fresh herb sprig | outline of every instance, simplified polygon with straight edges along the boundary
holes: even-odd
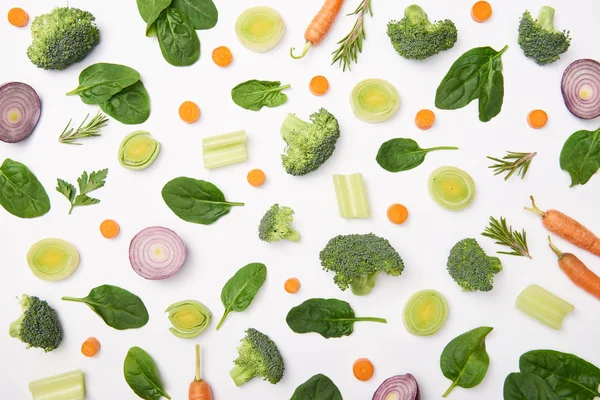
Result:
[[[71,119],[59,137],[58,141],[61,143],[68,144],[81,145],[81,143],[76,140],[84,138],[100,136],[100,130],[108,124],[108,117],[99,111],[86,125],[89,113],[77,129],[69,128],[72,121]]]
[[[526,237],[526,233],[523,229],[521,232],[517,231],[513,231],[512,226],[508,226],[505,218],[501,217],[499,221],[493,217],[490,217],[490,223],[488,227],[487,226],[481,235],[494,239],[497,244],[509,247],[514,251],[508,252],[498,251],[497,253],[510,255],[521,256],[532,258],[529,252]]]
[[[366,14],[373,16],[371,0],[362,0],[357,9],[348,15],[356,15],[357,19],[351,31],[343,38],[336,43],[340,45],[338,49],[332,53],[333,57],[332,64],[338,63],[344,72],[347,68],[351,71],[351,64],[358,62],[358,54],[362,52],[363,41],[366,37],[366,33],[365,29],[364,20]]]
[[[70,215],[74,207],[91,205],[100,203],[100,199],[93,198],[87,195],[89,193],[104,186],[108,173],[108,169],[97,170],[88,175],[88,173],[84,171],[77,181],[79,189],[79,195],[75,186],[61,179],[57,179],[57,185],[56,190],[67,198],[71,205],[69,212]]]
[[[506,156],[501,159],[487,156],[487,158],[497,163],[488,167],[494,169],[495,175],[501,174],[507,172],[509,173],[503,179],[507,180],[515,173],[523,179],[527,172],[533,159],[537,154],[537,152],[530,153],[516,152],[508,151]]]

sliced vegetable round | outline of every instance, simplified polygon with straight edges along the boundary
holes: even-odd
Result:
[[[36,91],[30,86],[24,83],[18,82],[11,82],[0,85],[0,140],[4,142],[11,143],[19,142],[25,140],[31,135],[39,120],[41,112],[41,104],[40,99]]]
[[[398,110],[400,103],[400,96],[395,87],[385,80],[379,79],[367,79],[358,83],[352,90],[350,99],[352,108],[355,115],[360,119],[366,122],[376,123],[385,121],[393,116]]]
[[[449,210],[460,210],[466,208],[473,201],[475,194],[475,184],[471,176],[465,171],[455,167],[445,166],[433,171],[429,178],[428,185],[429,192],[432,198],[441,206]]]
[[[206,330],[212,319],[212,314],[208,308],[203,304],[195,300],[184,300],[171,305],[164,311],[169,313],[168,317],[173,326],[170,330],[175,336],[182,338],[192,338],[196,337]]]
[[[236,22],[236,33],[242,45],[252,51],[260,53],[269,51],[278,45],[284,33],[285,27],[283,19],[278,12],[270,7],[264,6],[257,6],[246,10],[239,16]]]
[[[120,144],[118,157],[121,165],[126,168],[134,170],[139,170],[147,168],[154,162],[160,151],[160,143],[150,136],[149,132],[140,130],[127,135]]]
[[[74,246],[65,240],[54,238],[43,239],[32,245],[27,254],[27,262],[35,276],[41,279],[49,281],[58,281],[68,277],[79,267],[80,257],[78,251]]]
[[[581,59],[575,61],[568,66],[563,73],[561,86],[563,98],[567,109],[574,115],[583,119],[592,119],[600,116],[600,62],[590,59]]]
[[[416,293],[409,299],[404,309],[403,316],[403,320],[405,327],[410,334],[421,336],[428,336],[437,333],[445,323],[448,315],[448,304],[444,296],[440,293],[434,290],[424,290]]]
[[[385,380],[379,387],[374,394],[372,400],[417,400],[419,392],[417,381],[411,374],[406,374],[404,375],[399,375],[393,376]]]
[[[186,256],[186,249],[185,244],[181,238],[174,232],[167,228],[159,226],[154,226],[143,229],[131,240],[129,251],[129,257],[131,265],[136,273],[146,279],[153,280],[159,280],[168,278],[177,272],[185,262]]]

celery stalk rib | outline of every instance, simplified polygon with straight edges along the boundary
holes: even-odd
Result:
[[[552,328],[557,330],[561,328],[564,317],[574,311],[575,307],[571,304],[539,286],[534,284],[529,286],[521,292],[516,302],[516,308]]]
[[[246,143],[247,139],[245,131],[237,131],[233,132],[209,137],[203,139],[203,155],[204,167],[207,169],[212,169],[244,161],[248,158],[247,154]]]
[[[367,218],[370,216],[368,200],[362,174],[357,173],[350,175],[334,175],[333,179],[340,216],[344,218]]]

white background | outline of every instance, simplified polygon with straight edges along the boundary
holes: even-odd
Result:
[[[36,88],[43,102],[42,117],[33,135],[21,144],[0,144],[0,158],[9,157],[27,164],[45,186],[52,201],[52,210],[42,218],[25,221],[0,211],[0,322],[6,333],[0,335],[0,374],[4,399],[29,399],[28,381],[80,368],[85,372],[89,400],[136,399],[123,378],[122,365],[128,348],[137,345],[147,350],[157,363],[166,389],[175,400],[185,399],[194,371],[194,343],[203,345],[203,377],[212,385],[215,399],[288,399],[299,384],[318,372],[332,377],[346,399],[369,399],[382,380],[397,374],[412,373],[419,382],[423,400],[438,398],[450,384],[439,369],[439,355],[453,337],[484,324],[495,328],[486,341],[492,362],[483,383],[471,390],[455,388],[451,399],[500,399],[505,375],[518,369],[518,356],[531,349],[546,348],[572,352],[600,366],[598,300],[579,289],[559,270],[539,217],[523,210],[533,193],[542,208],[558,208],[579,220],[596,232],[600,232],[598,205],[600,177],[593,177],[586,186],[569,188],[569,175],[559,168],[559,154],[566,137],[579,129],[597,130],[599,122],[578,120],[565,109],[560,91],[560,77],[566,65],[579,58],[600,58],[597,29],[600,10],[593,0],[547,2],[557,9],[557,27],[570,29],[574,40],[562,60],[542,68],[523,56],[517,44],[517,21],[526,7],[536,15],[542,1],[493,1],[494,15],[486,24],[476,24],[469,16],[472,0],[420,1],[432,19],[452,18],[460,33],[455,48],[421,62],[405,60],[395,53],[386,34],[386,22],[401,18],[408,1],[374,0],[374,17],[366,20],[367,37],[359,63],[349,73],[330,65],[330,54],[356,20],[346,16],[359,2],[348,0],[326,39],[301,61],[292,60],[288,53],[290,46],[302,47],[304,30],[323,1],[218,1],[219,22],[215,29],[199,32],[202,48],[201,60],[190,68],[176,68],[164,62],[156,40],[144,37],[144,25],[133,0],[71,1],[71,5],[94,13],[101,32],[101,43],[84,61],[61,72],[47,72],[32,65],[24,53],[31,40],[29,29],[12,28],[3,16],[0,25],[0,81],[23,81]],[[56,139],[70,118],[77,124],[96,108],[63,94],[77,86],[78,73],[95,62],[121,63],[138,69],[152,99],[152,115],[142,126],[125,126],[112,119],[100,138],[86,140],[83,146],[60,145]],[[454,60],[469,48],[488,45],[498,50],[510,45],[503,57],[506,94],[501,114],[485,125],[478,120],[476,102],[458,111],[436,111],[437,121],[430,131],[418,131],[412,120],[420,108],[433,108],[435,89]],[[404,259],[407,268],[399,278],[380,275],[374,292],[362,298],[340,290],[332,283],[332,274],[321,270],[317,252],[335,235],[370,232],[388,238]],[[463,293],[444,270],[449,249],[460,239],[474,236],[491,255],[500,248],[480,235],[490,216],[505,216],[514,227],[526,229],[533,260],[501,255],[505,270],[498,275],[489,293]],[[220,288],[239,267],[258,260],[268,266],[267,282],[246,313],[232,313],[220,331],[215,331],[216,321],[199,337],[188,341],[171,335],[165,307],[188,297],[206,303],[218,321],[222,311]],[[278,129],[288,111],[303,118],[323,106],[339,118],[342,133],[335,154],[320,170],[305,177],[289,177],[279,164],[283,145]],[[212,226],[194,225],[178,219],[164,204],[159,191],[168,180],[181,175],[211,181],[221,188],[229,200],[246,202]],[[311,297],[335,297],[349,301],[359,316],[387,317],[388,325],[359,323],[351,337],[326,340],[316,334],[295,335],[284,322],[290,308]],[[188,260],[179,273],[166,281],[146,281],[133,272],[127,258],[129,240],[140,230],[156,224],[175,230],[187,244]],[[285,378],[275,386],[257,379],[237,389],[228,375],[240,340],[249,326],[259,329],[277,342],[286,364]],[[91,288],[107,283],[119,285],[141,296],[152,317],[140,330],[114,331],[83,304],[61,302],[61,295],[85,296]],[[21,313],[15,297],[23,293],[38,295],[58,310],[66,334],[60,349],[47,354],[7,336],[8,324]],[[267,54],[255,54],[239,45],[233,27],[240,12],[253,5],[275,6],[287,23],[281,45]],[[352,87],[363,78],[385,78],[398,88],[403,103],[393,119],[376,126],[359,121],[352,113],[347,99]],[[48,236],[66,239],[77,247],[83,260],[75,274],[60,283],[38,280],[29,269],[24,258],[31,244]],[[415,291],[432,288],[444,293],[451,309],[446,326],[434,337],[413,337],[404,330],[401,316],[404,303]],[[427,194],[426,181],[432,170],[445,164],[468,170],[477,184],[476,199],[468,209],[453,213],[437,206]],[[534,282],[576,305],[561,331],[554,331],[513,308],[518,293]],[[378,167],[374,158],[381,142],[396,137],[414,137],[422,147],[457,145],[461,151],[431,153],[419,168],[393,175]],[[249,161],[209,172],[202,168],[201,138],[245,128],[249,137]],[[254,113],[237,107],[230,99],[230,88],[252,78],[290,82],[289,101],[283,106]],[[362,172],[366,181],[372,218],[348,221],[339,217],[330,175]],[[106,187],[94,193],[103,203],[68,213],[68,202],[53,189],[58,177],[74,182],[81,172],[110,168]],[[137,129],[148,129],[163,146],[155,164],[143,171],[124,170],[117,162],[117,150],[122,137]],[[265,244],[257,238],[257,225],[263,213],[276,201],[297,211],[294,226],[303,235],[300,243]],[[525,181],[493,176],[486,155],[501,157],[508,151],[538,151]],[[33,17],[66,3],[58,1],[2,1],[1,13],[20,5]],[[366,356],[375,364],[375,377],[365,384],[352,377],[352,362]],[[185,125],[176,113],[183,100],[194,100],[203,112],[198,124]],[[400,227],[387,222],[386,209],[394,201],[408,206],[410,219]],[[220,44],[231,48],[235,61],[225,70],[214,65],[209,54]],[[537,107],[549,112],[549,124],[542,130],[529,129],[526,114]],[[97,226],[107,217],[119,221],[122,231],[116,240],[102,239]],[[327,75],[332,89],[319,99],[307,90],[311,76]],[[576,253],[588,266],[600,273],[598,258],[555,237],[556,246]],[[81,355],[80,344],[91,335],[102,341],[102,351],[91,360]],[[246,172],[259,167],[267,173],[267,183],[257,190],[246,183]],[[292,296],[283,291],[284,279],[294,276],[302,281],[302,291]]]

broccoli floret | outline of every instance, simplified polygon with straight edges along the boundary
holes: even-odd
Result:
[[[294,211],[288,207],[281,207],[277,204],[274,204],[265,214],[261,220],[259,226],[259,238],[264,241],[270,243],[285,239],[296,242],[300,240],[300,234],[289,226],[293,221],[293,217]]]
[[[394,20],[389,22],[387,28],[387,33],[396,51],[403,57],[410,59],[423,60],[440,52],[452,48],[456,42],[458,35],[457,30],[453,22],[448,19],[431,23],[425,11],[419,5],[411,5],[405,9],[405,16],[399,21]]]
[[[463,290],[468,292],[479,291],[487,292],[493,288],[493,276],[502,270],[501,261],[496,257],[489,257],[474,238],[467,238],[460,241],[451,249],[447,264],[447,269],[450,275],[454,280]]]
[[[323,269],[335,272],[334,281],[343,291],[350,287],[352,292],[356,295],[367,295],[375,285],[377,275],[382,272],[394,276],[399,276],[405,267],[400,256],[387,240],[371,233],[365,234],[340,235],[331,239],[320,253],[320,258]]]
[[[527,57],[533,59],[537,64],[542,65],[551,63],[560,59],[560,55],[568,50],[571,39],[568,31],[559,31],[554,28],[554,19],[555,9],[548,6],[543,6],[540,11],[537,20],[534,21],[529,11],[525,11],[520,21],[518,35],[518,43]]]
[[[266,335],[250,327],[246,332],[246,336],[241,340],[241,344],[238,348],[239,357],[234,361],[235,367],[230,371],[230,375],[238,387],[256,377],[261,377],[273,384],[277,383],[282,379],[284,372],[284,364],[280,353],[274,342]]]
[[[99,41],[99,31],[94,22],[95,18],[91,13],[75,8],[61,7],[53,9],[50,13],[37,16],[32,23],[31,30],[33,41],[27,50],[27,54],[32,63],[40,68],[47,69],[61,70],[76,62],[82,61]]]
[[[63,334],[61,325],[56,312],[48,303],[34,296],[23,295],[20,300],[23,312],[21,316],[15,321],[10,324],[9,331],[10,336],[18,339],[27,344],[27,348],[34,347],[43,349],[47,352],[57,349],[61,342]]]
[[[294,114],[289,114],[284,121],[280,131],[283,138],[287,145],[285,150],[287,154],[282,154],[282,163],[287,173],[294,176],[305,175],[318,169],[332,154],[335,149],[336,142],[340,136],[339,125],[337,119],[325,109],[321,108],[318,112],[311,114],[310,119],[311,123],[306,122],[298,118]]]

